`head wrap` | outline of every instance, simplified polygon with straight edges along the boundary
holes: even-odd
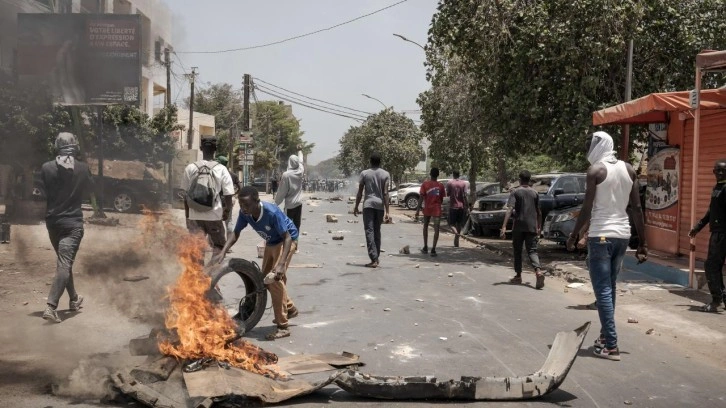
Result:
[[[591,165],[600,162],[615,163],[617,160],[614,150],[614,143],[612,138],[608,133],[601,131],[593,133],[589,150],[587,154],[587,159]]]
[[[302,175],[304,171],[304,167],[300,161],[299,157],[296,155],[292,155],[289,157],[287,170],[293,172],[294,174],[298,174]]]
[[[76,138],[72,133],[66,132],[60,132],[55,141],[55,147],[57,151],[56,162],[59,166],[69,169],[73,169],[75,164],[75,157],[79,152],[79,146]]]

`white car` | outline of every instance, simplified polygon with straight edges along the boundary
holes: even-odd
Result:
[[[414,211],[418,206],[420,198],[419,193],[421,184],[414,184],[414,185],[402,188],[397,191],[397,201],[399,206],[403,206]]]

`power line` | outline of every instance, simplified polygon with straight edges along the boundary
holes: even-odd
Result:
[[[365,120],[365,116],[355,113],[353,113],[330,107],[318,104],[313,102],[309,102],[292,96],[287,95],[282,92],[260,85],[254,85],[263,92],[273,92],[281,95],[298,103],[304,103],[316,107],[348,115],[358,117]]]
[[[268,43],[251,46],[223,50],[209,51],[179,51],[179,53],[188,54],[215,54],[249,50],[266,47],[283,43],[302,38],[316,34],[334,29],[339,27],[373,15],[408,1],[409,0],[402,0],[385,7],[338,24],[307,33],[272,42]]]
[[[287,102],[291,103],[311,109],[338,116],[339,116],[355,120],[361,122],[365,119],[344,114],[337,113],[311,106],[301,102],[295,101],[290,100],[286,98],[264,90],[258,87],[257,89],[261,92]]]
[[[274,88],[277,88],[292,94],[300,96],[304,98],[334,106],[346,109],[351,111],[363,113],[367,115],[371,115],[373,113],[352,108],[337,104],[318,99],[301,94],[287,89],[282,87],[265,81],[259,78],[255,77],[255,79]]]

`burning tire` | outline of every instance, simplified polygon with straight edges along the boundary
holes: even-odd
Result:
[[[237,274],[243,281],[245,289],[245,296],[240,300],[238,313],[234,317],[240,324],[240,328],[247,332],[253,329],[263,316],[267,301],[267,291],[264,285],[262,272],[257,264],[243,259],[236,258],[232,258],[225,267],[221,268],[212,275],[211,288],[215,288],[221,278],[226,275],[233,272]]]

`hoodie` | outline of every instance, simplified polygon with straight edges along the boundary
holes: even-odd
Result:
[[[279,205],[284,201],[286,210],[298,207],[302,204],[302,183],[304,171],[304,167],[301,162],[302,150],[296,155],[289,156],[287,171],[283,173],[281,180],[275,199],[276,204]]]

